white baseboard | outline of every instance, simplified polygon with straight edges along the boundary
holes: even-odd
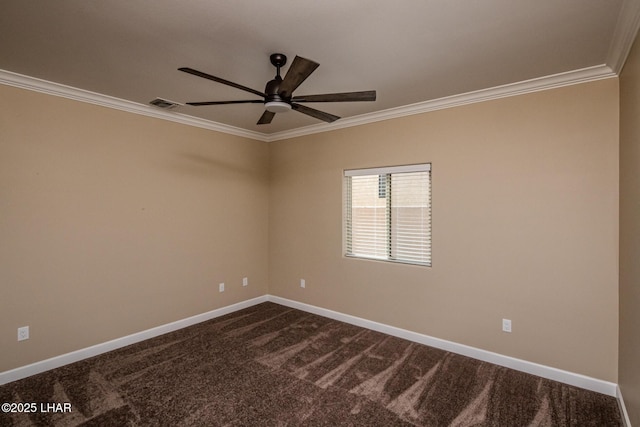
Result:
[[[632,427],[631,424],[629,417],[624,401],[621,390],[619,386],[617,386],[616,389],[616,395],[620,410],[623,420],[625,427]]]
[[[218,317],[267,301],[269,296],[265,295],[237,303],[187,318],[156,327],[82,349],[0,373],[0,385],[21,379],[91,357],[164,334],[171,332]]]
[[[460,344],[372,321],[315,306],[275,296],[269,295],[268,300],[272,302],[344,322],[440,349],[527,373],[611,396],[618,397],[618,388],[617,384],[543,365]]]
[[[258,297],[153,328],[28,365],[0,373],[0,385],[14,381],[91,357],[129,345],[186,327],[268,301],[369,329],[491,363],[604,394],[618,398],[625,415],[626,410],[617,384],[499,354],[387,325],[323,308],[271,295],[264,295]]]

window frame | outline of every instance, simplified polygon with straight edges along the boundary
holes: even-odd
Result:
[[[343,241],[342,253],[345,258],[378,261],[432,268],[432,167],[432,163],[422,163],[418,164],[354,169],[343,169],[343,225],[342,229]],[[428,210],[428,238],[426,242],[428,246],[428,262],[419,262],[411,260],[393,258],[392,254],[394,250],[392,242],[394,232],[393,219],[391,214],[393,193],[392,186],[392,175],[413,172],[428,172],[428,189],[427,194],[428,198],[426,206]],[[350,253],[349,242],[350,238],[349,233],[350,229],[349,224],[353,224],[351,199],[347,197],[352,193],[351,187],[352,183],[351,177],[358,176],[373,176],[378,174],[378,199],[380,195],[380,182],[385,181],[386,215],[387,257],[366,256],[359,254]],[[387,179],[381,180],[380,175],[385,175]]]

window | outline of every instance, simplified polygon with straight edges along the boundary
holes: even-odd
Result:
[[[431,266],[431,164],[421,164],[417,165],[351,170],[346,170],[344,174],[345,188],[344,216],[345,256],[355,257]]]

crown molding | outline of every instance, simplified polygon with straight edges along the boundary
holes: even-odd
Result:
[[[499,86],[441,98],[376,112],[342,119],[330,124],[320,124],[267,135],[267,142],[271,142],[340,129],[433,111],[524,94],[609,78],[615,77],[616,73],[605,64],[586,68]]]
[[[612,39],[606,62],[613,71],[619,75],[622,70],[640,27],[640,1],[636,0],[623,0],[622,5]]]
[[[171,111],[164,111],[151,106],[121,99],[0,69],[0,84],[7,85],[133,113],[265,142],[271,142],[340,129],[438,110],[550,89],[618,76],[623,67],[640,27],[640,0],[623,0],[605,64],[528,80],[422,102],[342,119],[336,122],[328,124],[323,123],[296,129],[268,134],[244,129]]]
[[[262,141],[266,141],[265,134],[254,132],[228,125],[186,115],[180,113],[161,110],[155,107],[97,93],[12,72],[0,69],[0,84],[6,85],[52,95],[128,112],[170,121],[233,135]]]
[[[470,92],[422,102],[342,119],[332,123],[324,123],[286,131],[269,134],[251,131],[170,111],[160,110],[154,107],[88,91],[3,70],[0,70],[0,84],[7,85],[102,106],[220,132],[265,142],[271,142],[351,127],[454,107],[546,90],[613,77],[618,75],[606,64],[586,68]]]

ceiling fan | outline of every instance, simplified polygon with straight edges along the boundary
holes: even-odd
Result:
[[[197,106],[231,104],[254,103],[263,103],[266,109],[256,124],[270,124],[276,113],[286,112],[292,109],[299,112],[327,122],[333,122],[341,117],[299,104],[306,102],[337,102],[376,101],[376,91],[369,91],[293,96],[294,90],[320,65],[316,62],[296,56],[284,78],[280,77],[280,68],[286,64],[287,58],[284,54],[276,53],[270,55],[270,63],[275,66],[277,71],[275,78],[267,82],[264,93],[254,89],[187,67],[178,68],[181,71],[249,92],[263,98],[252,100],[214,101],[196,102],[187,102],[186,105]]]

